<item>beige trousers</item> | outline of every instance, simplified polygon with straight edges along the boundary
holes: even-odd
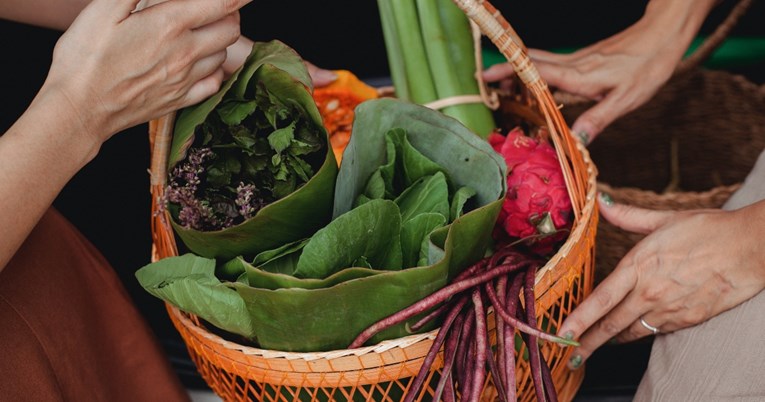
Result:
[[[669,334],[658,335],[654,342],[648,367],[635,397],[636,401],[765,401],[765,290],[746,302],[699,325]],[[737,209],[765,198],[765,152],[763,152],[743,185],[722,208],[730,210]]]

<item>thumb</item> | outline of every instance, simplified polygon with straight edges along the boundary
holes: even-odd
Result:
[[[677,212],[646,209],[623,204],[614,203],[607,194],[600,193],[598,198],[600,207],[600,213],[607,221],[616,226],[627,231],[642,234],[648,234],[656,230],[666,224],[674,217]]]
[[[630,105],[626,97],[617,89],[609,92],[602,100],[579,116],[571,127],[572,132],[579,134],[581,136],[586,137],[591,141],[615,120],[629,111]]]

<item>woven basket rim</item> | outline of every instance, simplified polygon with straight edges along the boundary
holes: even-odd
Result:
[[[347,356],[361,356],[373,353],[383,353],[395,348],[405,349],[420,342],[427,341],[433,341],[438,333],[438,329],[423,333],[382,341],[377,344],[354,349],[340,349],[322,352],[292,352],[272,350],[243,345],[223,338],[198,325],[188,318],[177,308],[166,302],[167,309],[185,326],[198,336],[216,344],[226,349],[241,353],[245,355],[258,356],[269,359],[301,360],[305,361],[330,360]],[[597,190],[596,169],[585,146],[579,142],[576,147],[581,153],[587,169],[586,173],[588,180],[585,205],[569,236],[559,250],[537,271],[535,282],[538,284],[543,281],[545,276],[551,274],[556,268],[561,270],[568,269],[560,264],[561,260],[571,252],[573,248],[585,235],[588,228],[587,224],[597,210],[595,201]]]
[[[559,265],[560,260],[570,252],[575,245],[585,236],[585,232],[588,228],[586,223],[589,222],[592,216],[597,210],[595,201],[598,190],[597,175],[597,170],[584,144],[577,142],[576,146],[577,150],[581,153],[584,163],[587,168],[586,172],[587,176],[587,190],[585,194],[585,203],[578,220],[575,221],[573,229],[561,248],[551,257],[543,267],[539,269],[534,282],[538,284],[543,276],[552,271],[555,267]]]
[[[382,341],[377,344],[355,349],[342,349],[320,352],[293,352],[272,350],[242,345],[233,341],[229,341],[215,334],[196,324],[182,313],[178,308],[166,302],[167,309],[184,325],[200,337],[213,342],[226,349],[252,356],[259,356],[269,359],[301,360],[305,361],[330,360],[347,356],[361,356],[371,353],[383,353],[394,348],[400,348],[404,349],[422,341],[431,341],[435,339],[438,329],[423,333]]]
[[[629,186],[616,186],[608,184],[604,182],[597,182],[598,191],[608,193],[612,195],[618,192],[631,192],[638,193],[656,200],[669,200],[680,197],[709,198],[721,192],[732,193],[742,185],[742,183],[736,183],[729,185],[724,185],[716,186],[706,190],[700,191],[685,191],[687,190],[673,192],[661,193],[652,190]]]

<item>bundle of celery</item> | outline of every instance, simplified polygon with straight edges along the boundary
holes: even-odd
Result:
[[[414,103],[423,104],[459,95],[479,95],[479,89],[476,75],[475,50],[469,20],[451,0],[377,0],[380,14],[391,74],[397,97]],[[481,137],[486,137],[497,127],[491,111],[483,103],[466,103],[442,108],[441,112],[458,120]]]

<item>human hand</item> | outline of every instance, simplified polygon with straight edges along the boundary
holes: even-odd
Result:
[[[98,145],[116,132],[186,106],[196,103],[215,93],[219,88],[223,79],[222,64],[226,57],[225,49],[239,38],[239,22],[238,9],[252,0],[172,0],[135,12],[138,0],[93,0],[81,13],[57,43],[50,72],[38,96],[53,95],[58,99],[65,99],[62,112],[78,116],[84,135],[92,135]]]
[[[253,41],[243,36],[235,43],[227,48],[227,59],[223,65],[224,71],[227,77],[242,65],[250,54],[253,46]],[[330,70],[322,69],[307,61],[304,62],[312,79],[314,87],[320,87],[325,86],[331,83],[337,79],[337,75]]]
[[[542,77],[548,84],[561,90],[595,100],[597,104],[579,116],[572,126],[572,132],[577,134],[587,143],[594,139],[609,124],[648,101],[671,76],[674,70],[713,4],[710,0],[679,2],[652,0],[643,18],[625,30],[609,38],[570,54],[558,54],[531,48],[528,53]],[[512,66],[506,63],[493,66],[484,72],[484,79],[489,82],[503,81],[513,74]]]
[[[604,343],[612,339],[618,342],[629,342],[652,334],[651,330],[641,324],[641,319],[658,329],[659,333],[667,333],[698,324],[747,300],[765,288],[765,250],[760,243],[765,231],[760,223],[765,216],[765,201],[734,211],[711,210],[677,211],[656,211],[615,204],[606,196],[600,196],[601,214],[610,222],[623,229],[648,235],[621,260],[616,269],[566,318],[559,331],[559,335],[578,338],[581,345],[574,350],[569,366],[575,369]]]

